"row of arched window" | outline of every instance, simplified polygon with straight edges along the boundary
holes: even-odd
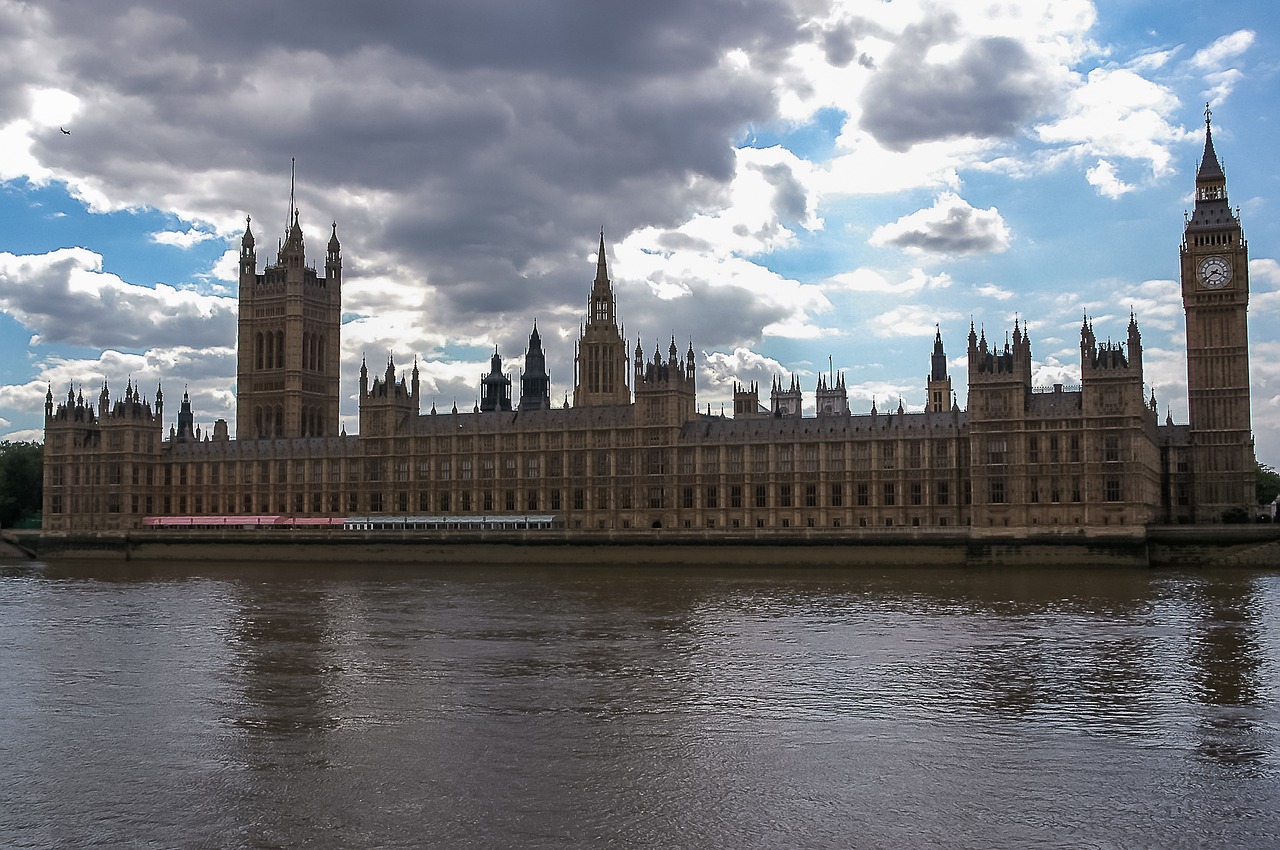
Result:
[[[257,333],[255,341],[255,368],[259,370],[267,369],[284,368],[285,364],[285,355],[284,334],[283,330]]]
[[[255,368],[259,370],[285,368],[285,339],[283,330],[258,332],[255,339]],[[304,333],[302,343],[302,369],[313,371],[321,371],[326,357],[325,337],[320,334]]]
[[[281,437],[285,436],[283,405],[259,405],[254,408],[254,433],[257,438]],[[301,437],[314,437],[325,436],[323,407],[315,405],[304,405],[301,414]]]
[[[303,370],[320,371],[325,360],[325,340],[324,335],[303,333]]]

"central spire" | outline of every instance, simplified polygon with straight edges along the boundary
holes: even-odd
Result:
[[[596,277],[594,282],[596,287],[603,287],[607,288],[610,282],[608,276],[604,234],[604,228],[601,226],[597,262],[597,270]]]

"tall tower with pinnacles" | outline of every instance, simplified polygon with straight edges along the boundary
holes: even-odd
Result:
[[[1205,108],[1205,147],[1196,177],[1194,210],[1187,218],[1180,251],[1182,297],[1186,315],[1188,411],[1194,461],[1195,519],[1199,522],[1216,522],[1225,511],[1253,502],[1255,459],[1251,423],[1247,309],[1249,297],[1248,248],[1237,210],[1232,209],[1228,200],[1225,174],[1213,144],[1210,108]]]
[[[335,222],[326,248],[324,276],[307,264],[299,215],[291,190],[288,221],[275,264],[257,272],[255,238],[248,219],[242,241],[240,255],[237,378],[237,439],[316,437],[337,435],[339,428],[339,400],[342,260]]]

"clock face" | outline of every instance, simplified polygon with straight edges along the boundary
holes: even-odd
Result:
[[[1209,289],[1219,289],[1225,287],[1230,283],[1232,276],[1232,269],[1228,260],[1220,256],[1210,256],[1200,262],[1197,268],[1197,277],[1202,286]]]

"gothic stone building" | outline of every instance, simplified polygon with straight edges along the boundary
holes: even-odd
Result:
[[[1033,386],[1031,338],[1017,321],[1003,346],[969,328],[967,406],[962,410],[953,393],[940,331],[933,342],[923,413],[897,409],[851,414],[842,375],[820,377],[814,417],[802,416],[802,388],[775,381],[765,408],[754,385],[736,387],[732,418],[697,411],[693,349],[631,353],[618,324],[603,235],[574,363],[572,406],[553,407],[538,329],[531,334],[517,402],[497,351],[481,384],[481,401],[473,412],[423,410],[416,363],[406,375],[389,362],[381,376],[359,370],[359,435],[340,433],[338,411],[342,257],[335,227],[327,245],[323,277],[306,264],[302,231],[294,211],[275,263],[258,272],[253,233],[246,225],[240,261],[237,434],[231,440],[225,421],[201,435],[186,397],[166,436],[161,390],[149,402],[132,382],[114,403],[104,382],[95,406],[73,391],[56,406],[51,390],[46,401],[44,521],[47,531],[136,529],[150,516],[282,515],[292,517],[549,514],[567,529],[587,534],[624,529],[686,529],[714,535],[742,529],[843,538],[939,528],[980,537],[1043,532],[1140,535],[1150,523],[1219,523],[1226,512],[1252,505],[1254,461],[1251,435],[1246,310],[1249,290],[1247,248],[1206,123],[1206,144],[1180,252],[1188,347],[1189,424],[1158,423],[1155,399],[1145,394],[1139,323],[1131,316],[1125,344],[1099,343],[1087,316],[1080,328],[1081,380],[1079,388]]]

